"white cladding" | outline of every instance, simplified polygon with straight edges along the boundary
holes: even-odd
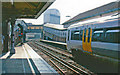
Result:
[[[63,25],[53,24],[45,24],[44,27],[44,31],[51,34],[51,35],[55,35],[59,37],[64,37],[65,38],[66,37],[66,33],[67,31],[66,30],[68,29],[64,28],[63,29]]]
[[[60,24],[60,12],[56,9],[48,9],[44,14],[44,25],[46,23],[59,24]]]

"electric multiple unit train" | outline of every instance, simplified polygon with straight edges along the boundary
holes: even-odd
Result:
[[[118,63],[116,64],[112,64],[114,59],[114,61],[119,59],[118,54],[120,52],[119,48],[120,44],[119,36],[120,38],[120,25],[119,27],[120,21],[120,17],[119,19],[118,15],[109,15],[111,16],[103,17],[86,21],[82,22],[72,25],[68,28],[67,35],[67,40],[66,38],[67,44],[67,49],[72,52],[72,54],[76,62],[77,61],[79,63],[84,65],[89,68],[89,67],[93,66],[91,67],[95,67],[91,69],[93,70],[98,69],[96,72],[111,72],[109,71],[113,72],[113,69],[115,69],[114,72],[117,71],[117,67]]]

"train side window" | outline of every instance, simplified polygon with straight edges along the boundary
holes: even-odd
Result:
[[[31,29],[34,29],[34,27],[31,27]]]
[[[120,38],[120,30],[108,30],[104,32],[102,31],[104,30],[96,30],[93,32],[92,41],[99,41],[103,42],[116,43],[120,43],[119,36]],[[105,36],[104,34],[105,32]]]
[[[108,30],[107,32],[106,30],[106,35],[105,40],[106,38],[105,42],[116,43],[120,43],[119,37],[120,35],[120,30]]]
[[[93,32],[93,36],[92,41],[103,41],[103,30],[96,30]]]
[[[86,28],[84,31],[84,43],[86,40]]]
[[[36,27],[36,29],[39,29],[39,27]]]
[[[88,42],[90,42],[90,27],[88,30]]]
[[[30,27],[27,28],[30,29]]]
[[[72,31],[71,34],[71,40],[79,40],[79,33],[81,32],[77,31]]]
[[[80,32],[79,31],[75,31],[74,34],[74,40],[79,40],[79,36]]]

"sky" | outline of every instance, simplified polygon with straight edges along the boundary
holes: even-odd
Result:
[[[118,1],[116,0],[57,0],[47,9],[53,9],[54,8],[59,10],[61,18],[60,19],[60,24],[61,24],[73,17],[79,14],[92,9],[96,8],[109,3],[111,2]],[[38,25],[39,24],[43,24],[43,14],[45,13],[43,13],[36,19],[23,19],[26,23],[30,23]],[[71,17],[66,17],[66,16],[70,16]]]

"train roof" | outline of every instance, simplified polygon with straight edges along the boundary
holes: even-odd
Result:
[[[92,25],[97,24],[103,23],[111,21],[120,20],[120,16],[119,18],[120,14],[120,13],[118,13],[104,17],[96,18],[97,19],[86,20],[88,21],[79,22],[68,27],[68,29],[74,28],[82,26]]]
[[[66,30],[68,28],[64,28],[64,25],[56,24],[52,24],[48,23],[43,25],[46,27],[53,28],[53,29],[60,30]]]

